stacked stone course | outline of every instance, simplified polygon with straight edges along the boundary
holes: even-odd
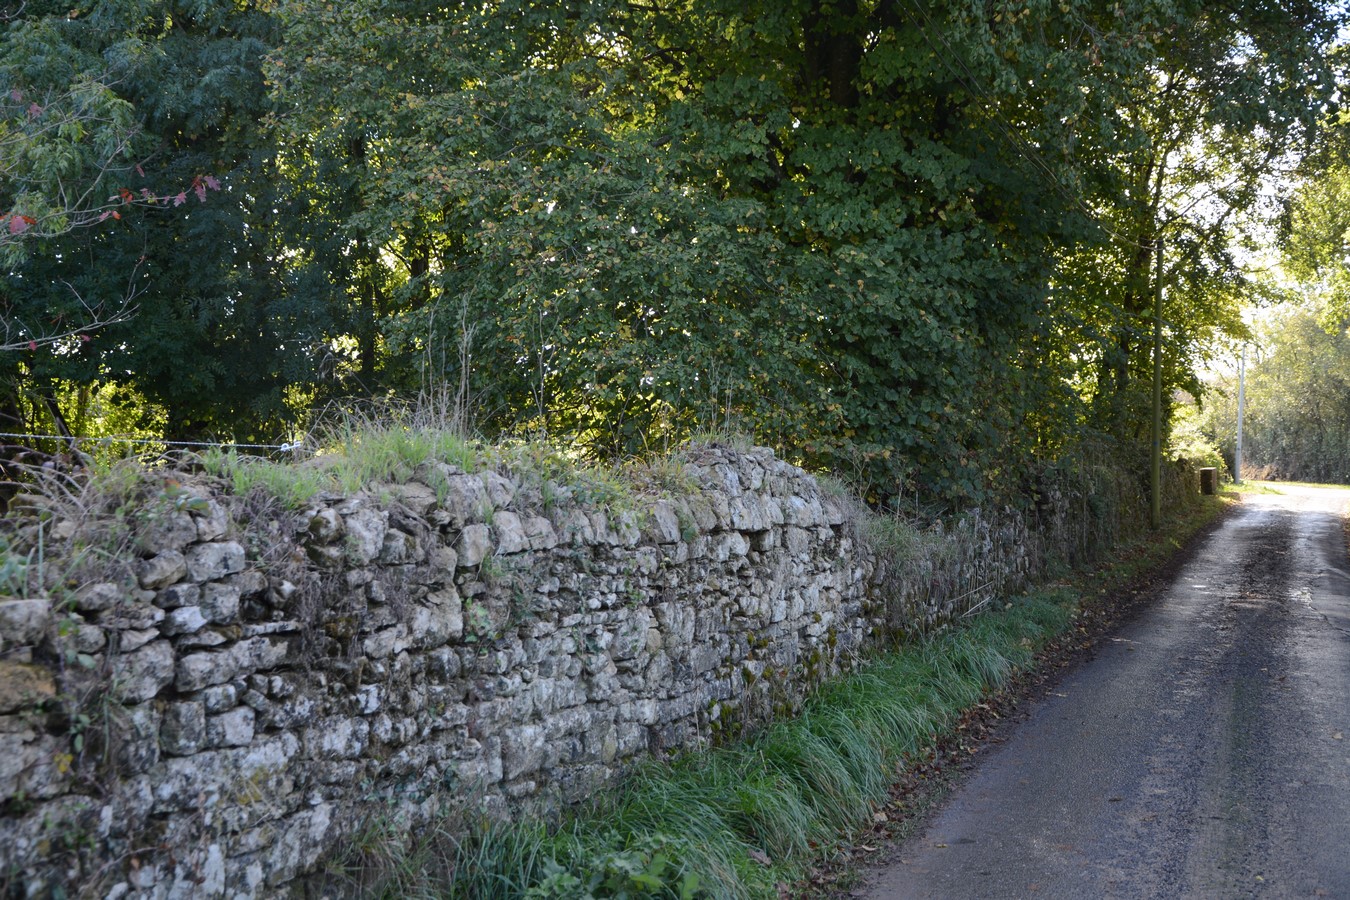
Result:
[[[856,538],[856,512],[809,476],[763,450],[720,450],[695,452],[686,469],[696,488],[685,496],[641,499],[628,510],[588,504],[565,484],[540,484],[495,471],[471,474],[443,465],[422,483],[379,486],[354,497],[327,497],[299,516],[240,528],[222,498],[193,492],[156,507],[135,532],[133,578],[82,585],[67,610],[43,598],[0,598],[0,881],[36,896],[57,885],[114,897],[257,897],[281,893],[375,817],[412,826],[459,802],[474,802],[497,814],[551,810],[592,793],[637,757],[690,747],[774,711],[794,708],[813,684],[850,666],[884,617],[870,590],[875,558]]]
[[[686,454],[687,490],[612,506],[590,502],[585,488],[497,470],[469,473],[437,463],[411,483],[372,486],[355,496],[324,496],[298,515],[197,486],[167,485],[135,512],[129,530],[58,519],[43,526],[45,565],[88,573],[91,535],[126,534],[99,577],[68,585],[61,599],[0,596],[0,893],[34,896],[253,898],[284,895],[376,822],[410,830],[468,805],[498,816],[552,813],[611,782],[638,758],[690,749],[797,707],[816,684],[851,667],[877,638],[927,630],[1024,585],[1042,567],[1046,541],[1079,545],[1100,523],[1077,512],[1089,508],[1082,494],[1062,493],[1029,514],[973,512],[928,534],[921,553],[897,552],[866,534],[878,521],[766,449],[704,448]]]

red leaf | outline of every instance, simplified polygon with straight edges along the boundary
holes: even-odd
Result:
[[[17,89],[13,89],[10,93],[10,97],[13,102],[18,103],[23,99],[23,95],[21,91]]]
[[[194,179],[192,187],[196,195],[200,202],[205,202],[206,198],[206,187],[202,182],[200,178]]]
[[[135,195],[128,189],[123,187],[118,189],[118,194],[123,202],[131,202],[135,199]]]
[[[90,341],[89,335],[85,334],[81,334],[79,337],[82,342],[86,343]]]
[[[24,215],[15,214],[10,217],[8,224],[8,231],[13,235],[21,234],[37,222],[34,218]]]
[[[111,211],[112,218],[116,220],[120,220],[121,216],[120,212],[113,210],[115,211]]]
[[[206,175],[204,179],[206,186],[212,190],[221,190],[220,182],[213,175]]]
[[[145,174],[142,167],[138,164],[135,168],[136,173],[141,177],[144,178]]]
[[[27,111],[29,118],[37,118],[42,114],[43,108],[36,103],[31,103]]]
[[[173,198],[173,205],[176,207],[181,205],[186,202],[186,192],[181,192]]]
[[[36,341],[30,340],[28,344],[28,348],[32,351],[36,351],[38,348]]]

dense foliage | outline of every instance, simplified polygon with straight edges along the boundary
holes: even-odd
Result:
[[[1258,334],[1259,342],[1249,356],[1245,389],[1243,462],[1246,476],[1330,483],[1350,484],[1350,338],[1343,328],[1323,328],[1324,312],[1309,308],[1293,308],[1272,319]],[[1236,375],[1221,381],[1206,410],[1206,424],[1219,441],[1226,457],[1231,461],[1235,449],[1237,393]]]
[[[1331,46],[1340,13],[1317,0],[1119,0],[695,0],[679,3],[553,0],[487,2],[92,0],[74,7],[31,0],[3,22],[0,217],[6,262],[0,303],[14,348],[0,357],[0,412],[10,430],[146,429],[173,437],[289,437],[324,402],[446,386],[484,433],[547,433],[599,454],[635,454],[722,426],[752,431],[800,461],[853,476],[878,498],[918,489],[945,499],[977,498],[1096,433],[1135,447],[1146,435],[1152,296],[1165,285],[1166,383],[1188,387],[1214,335],[1242,331],[1235,309],[1247,288],[1233,252],[1243,228],[1273,216],[1271,177],[1310,146],[1336,97]]]

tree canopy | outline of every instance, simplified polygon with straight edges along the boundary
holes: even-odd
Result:
[[[1188,387],[1214,336],[1243,330],[1235,310],[1248,289],[1236,252],[1279,213],[1279,174],[1305,156],[1335,108],[1337,8],[1318,2],[1159,0],[765,0],[664,2],[519,0],[480,3],[284,0],[269,4],[99,0],[70,8],[32,1],[3,23],[0,222],[11,222],[0,305],[19,349],[0,358],[3,410],[17,428],[73,419],[92,389],[117,387],[145,398],[171,437],[277,438],[325,402],[451,385],[483,432],[549,434],[597,454],[634,455],[719,426],[750,430],[797,460],[852,476],[876,499],[917,489],[969,501],[1090,437],[1139,442],[1154,279],[1165,281],[1168,384]],[[136,317],[80,330],[81,317],[121,301]]]

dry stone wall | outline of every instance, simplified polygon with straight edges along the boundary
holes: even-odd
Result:
[[[466,803],[498,815],[554,811],[593,792],[638,758],[679,751],[795,708],[816,683],[849,667],[878,635],[918,630],[974,608],[1032,576],[1043,551],[1023,516],[966,516],[917,555],[878,550],[865,514],[768,450],[709,448],[687,453],[682,487],[669,495],[598,504],[586,485],[436,464],[411,483],[375,487],[352,497],[324,496],[298,515],[198,483],[158,482],[119,529],[59,516],[41,526],[47,566],[81,574],[43,596],[0,597],[0,887],[30,897],[61,891],[104,897],[263,897],[280,895],[377,823],[414,828]],[[123,540],[109,565],[99,568],[97,534]]]
[[[688,495],[616,508],[589,503],[566,485],[442,466],[422,483],[393,485],[352,497],[328,497],[298,517],[279,516],[241,526],[225,498],[180,485],[156,496],[135,529],[130,578],[78,585],[69,608],[48,598],[0,599],[0,846],[9,885],[39,896],[57,885],[112,897],[263,896],[278,893],[377,817],[413,824],[466,797],[495,811],[551,807],[586,796],[640,755],[669,753],[798,702],[811,684],[849,665],[879,621],[867,591],[872,559],[858,542],[847,502],[821,491],[814,478],[764,452],[707,451],[690,459]],[[58,542],[77,527],[60,521],[51,527]]]

